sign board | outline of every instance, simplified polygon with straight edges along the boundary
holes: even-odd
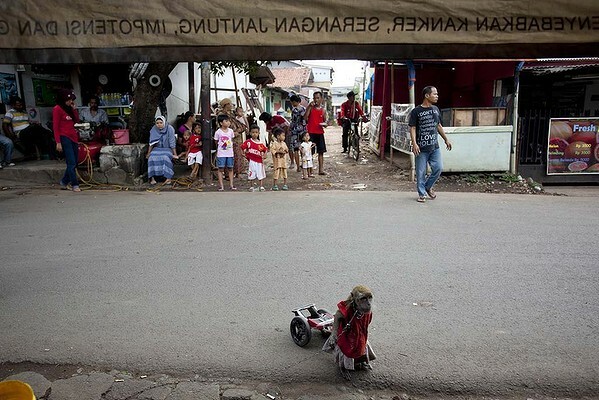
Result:
[[[599,174],[599,118],[551,118],[549,126],[549,132],[547,158],[547,175],[572,174]]]
[[[11,97],[18,96],[16,75],[11,73],[0,73],[0,102],[4,104],[8,104]]]
[[[401,104],[391,103],[391,123],[390,146],[397,150],[409,153],[412,151],[411,139],[410,134],[410,129],[408,125],[410,113],[414,107],[412,104]]]
[[[116,54],[100,50],[119,49],[124,61],[145,54],[144,61],[192,58],[198,48],[215,59],[285,59],[290,49],[301,59],[302,51],[322,57],[324,49],[330,58],[344,51],[356,58],[383,58],[386,50],[389,59],[397,49],[404,49],[403,58],[429,54],[443,54],[454,57],[515,54],[524,49],[539,52],[547,45],[544,51],[555,57],[564,51],[584,55],[596,55],[596,46],[599,41],[599,2],[595,0],[578,0],[574,8],[570,0],[466,0],[414,2],[391,0],[304,0],[300,2],[281,0],[220,0],[216,2],[192,0],[163,1],[155,0],[107,0],[99,1],[77,0],[11,0],[0,3],[0,53],[9,60],[26,58],[33,54],[47,57],[51,54],[64,59],[65,55],[79,54],[81,62],[94,62],[90,59],[114,61]],[[177,47],[189,49],[191,54],[176,52]]]
[[[380,154],[379,146],[380,146],[381,123],[382,113],[382,106],[372,106],[370,112],[369,137],[369,144],[372,149],[378,154]]]

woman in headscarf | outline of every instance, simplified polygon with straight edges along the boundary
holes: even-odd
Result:
[[[72,90],[68,89],[61,89],[58,93],[56,106],[53,109],[53,128],[57,151],[64,153],[66,164],[66,169],[63,177],[60,181],[60,188],[66,190],[70,184],[72,192],[81,192],[76,171],[79,149],[79,135],[74,125],[79,121],[79,115],[74,103],[76,97]]]
[[[149,182],[152,186],[156,184],[155,176],[163,176],[166,178],[165,183],[167,185],[171,184],[174,173],[172,160],[177,157],[176,150],[176,141],[174,128],[166,122],[166,118],[162,116],[158,116],[155,121],[155,125],[150,132],[149,148],[146,157],[148,160],[148,174]]]
[[[234,162],[233,172],[235,177],[236,177],[246,169],[244,165],[245,156],[241,148],[241,143],[243,143],[243,134],[245,127],[236,119],[236,115],[234,111],[232,102],[228,97],[219,102],[220,108],[219,114],[223,114],[228,115],[231,123],[230,127],[235,133],[233,140]]]

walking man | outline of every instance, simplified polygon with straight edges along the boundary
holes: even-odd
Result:
[[[423,203],[426,201],[426,195],[433,201],[437,196],[432,188],[442,172],[442,164],[441,155],[438,142],[438,133],[442,137],[448,150],[452,150],[452,145],[445,133],[441,124],[441,118],[439,109],[435,105],[438,100],[438,92],[436,88],[432,86],[428,86],[423,89],[423,94],[424,98],[422,104],[416,107],[410,112],[409,123],[412,146],[412,152],[416,156],[415,163],[418,197],[417,201]],[[430,165],[431,171],[430,175],[426,177],[427,165]]]

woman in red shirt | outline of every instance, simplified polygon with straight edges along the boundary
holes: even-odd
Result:
[[[79,183],[77,177],[76,169],[78,156],[78,133],[74,126],[76,122],[79,122],[79,116],[74,104],[76,97],[72,90],[66,89],[62,89],[58,91],[57,104],[53,109],[53,128],[57,151],[64,153],[66,164],[66,169],[63,177],[60,181],[61,189],[66,190],[70,184],[73,192],[80,192]]]

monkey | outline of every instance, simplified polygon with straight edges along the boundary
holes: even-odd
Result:
[[[349,371],[371,369],[370,361],[377,359],[368,341],[368,327],[372,320],[372,301],[373,297],[371,289],[363,285],[359,285],[353,288],[348,298],[337,303],[338,309],[334,315],[334,321],[331,335],[324,344],[323,350],[334,354],[341,376],[348,381],[352,379]]]

